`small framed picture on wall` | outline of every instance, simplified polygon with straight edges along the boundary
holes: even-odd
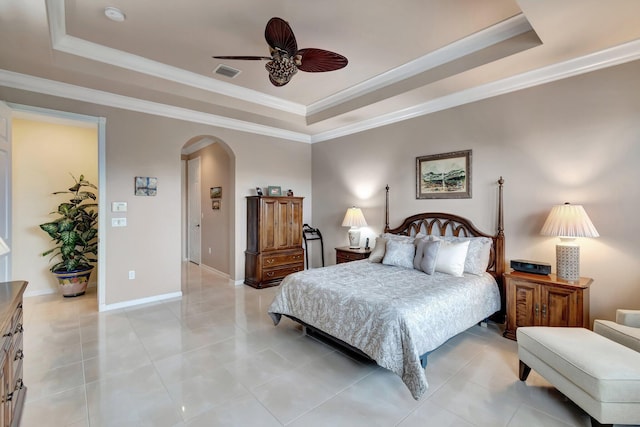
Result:
[[[221,198],[222,194],[222,187],[211,187],[210,190],[210,198],[213,199],[217,198]]]

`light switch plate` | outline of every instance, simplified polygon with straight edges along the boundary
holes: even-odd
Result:
[[[112,218],[112,227],[125,227],[127,224],[127,218]]]
[[[112,212],[127,212],[127,202],[112,202]]]

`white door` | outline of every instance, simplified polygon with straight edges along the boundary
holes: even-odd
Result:
[[[11,248],[11,109],[4,103],[0,101],[0,236]],[[0,282],[10,281],[11,275],[10,269],[11,265],[11,253],[0,255]]]
[[[197,264],[201,264],[201,213],[200,170],[200,157],[188,161],[188,195],[188,227],[189,231],[188,252],[188,260]]]

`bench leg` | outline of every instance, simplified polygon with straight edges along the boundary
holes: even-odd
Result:
[[[524,382],[527,378],[531,370],[531,368],[521,361],[519,361],[519,379]]]
[[[591,423],[592,427],[611,427],[614,425],[612,424],[602,424],[593,417],[589,417],[591,418]]]

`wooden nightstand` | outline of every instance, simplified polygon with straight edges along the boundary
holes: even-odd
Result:
[[[583,276],[578,281],[570,282],[557,278],[555,274],[545,275],[540,275],[516,272],[504,273],[505,282],[507,321],[504,336],[511,339],[516,340],[516,328],[523,326],[537,326],[580,327],[589,328],[589,287],[594,280]]]
[[[369,257],[371,253],[371,249],[358,248],[354,249],[344,246],[346,247],[339,247],[335,248],[336,252],[336,264],[342,263],[365,259]]]

